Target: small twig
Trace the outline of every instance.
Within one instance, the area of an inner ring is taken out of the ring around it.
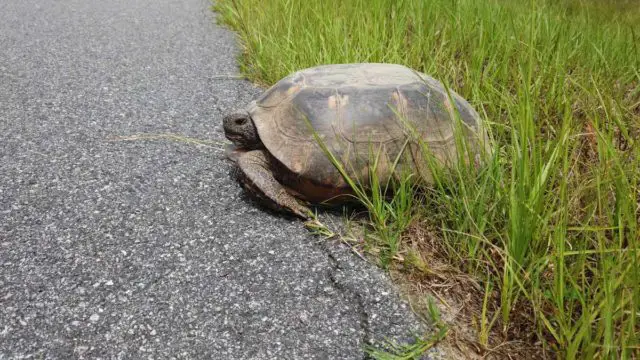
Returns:
[[[153,140],[164,139],[194,144],[207,147],[212,148],[219,151],[224,151],[225,148],[213,146],[218,145],[222,146],[223,143],[216,141],[210,141],[197,139],[175,134],[165,133],[159,134],[136,134],[128,136],[114,136],[107,139],[107,141],[130,141],[149,140]]]
[[[210,77],[209,78],[209,79],[216,80],[244,80],[248,79],[244,76],[242,75],[214,75]]]

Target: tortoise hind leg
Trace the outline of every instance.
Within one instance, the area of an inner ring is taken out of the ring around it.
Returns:
[[[237,163],[245,178],[244,180],[251,189],[259,191],[258,192],[272,202],[271,207],[284,208],[305,219],[309,219],[311,212],[307,207],[303,205],[294,197],[286,191],[285,187],[276,180],[273,173],[269,156],[262,150],[255,150],[246,152],[239,156]]]

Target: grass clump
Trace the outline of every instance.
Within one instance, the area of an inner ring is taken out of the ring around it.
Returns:
[[[222,20],[238,31],[244,47],[240,67],[252,80],[269,86],[292,71],[321,64],[359,62],[401,63],[436,77],[468,99],[477,109],[491,129],[495,152],[478,170],[460,163],[452,172],[434,167],[435,186],[418,188],[409,180],[390,198],[383,196],[385,184],[378,184],[359,196],[370,212],[370,247],[379,249],[383,265],[412,270],[411,279],[434,279],[424,249],[416,234],[423,231],[435,232],[437,251],[450,266],[473,277],[480,288],[478,311],[472,315],[476,325],[475,347],[486,354],[502,344],[517,341],[537,347],[559,358],[636,358],[640,351],[640,233],[638,224],[640,220],[640,32],[640,9],[634,1],[534,0],[528,2],[456,0],[324,0],[219,0],[216,6]]]

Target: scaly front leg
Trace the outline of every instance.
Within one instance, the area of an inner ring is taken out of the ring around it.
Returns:
[[[273,175],[270,157],[264,150],[253,150],[241,154],[238,158],[237,163],[244,176],[248,186],[257,191],[280,208],[284,208],[305,219],[309,219],[312,213],[308,208],[300,203],[297,199],[287,192],[283,185],[279,183]]]

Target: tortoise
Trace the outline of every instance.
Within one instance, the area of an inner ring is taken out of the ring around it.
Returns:
[[[458,156],[454,133],[454,119],[461,119],[462,128],[477,162],[482,151],[490,151],[487,135],[478,114],[466,100],[431,77],[398,64],[360,63],[326,65],[309,68],[292,73],[275,84],[244,109],[225,116],[223,122],[225,137],[234,144],[227,147],[227,156],[237,164],[244,187],[265,200],[270,207],[288,211],[303,218],[310,218],[308,203],[322,203],[339,204],[353,192],[345,178],[330,159],[328,152],[345,165],[343,170],[366,187],[373,170],[382,184],[406,170],[412,171],[427,182],[432,181],[423,150],[425,144],[436,158],[448,164],[456,163]]]

